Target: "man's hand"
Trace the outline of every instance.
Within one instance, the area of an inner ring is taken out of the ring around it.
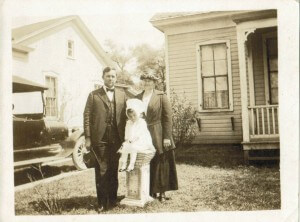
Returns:
[[[163,139],[163,144],[166,149],[167,147],[171,146],[171,140],[169,139]]]
[[[91,143],[91,141],[90,137],[86,137],[85,140],[85,144],[87,151],[90,151]]]

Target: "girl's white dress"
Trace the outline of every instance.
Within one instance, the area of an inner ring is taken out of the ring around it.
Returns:
[[[131,120],[127,120],[125,130],[125,141],[120,151],[122,153],[129,153],[133,152],[138,153],[151,153],[155,152],[155,149],[153,145],[151,136],[149,130],[148,130],[146,121],[142,118],[139,118],[138,120],[134,122]]]

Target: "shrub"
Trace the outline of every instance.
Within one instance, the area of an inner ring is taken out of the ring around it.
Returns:
[[[61,202],[61,197],[60,193],[61,181],[59,180],[60,181],[56,181],[49,184],[43,184],[39,186],[34,187],[34,191],[38,196],[38,200],[35,204],[36,209],[40,212],[40,211],[44,211],[48,214],[50,215],[54,215],[61,214],[62,212],[63,206]],[[41,166],[37,167],[39,168],[35,168],[41,173],[42,179],[45,179],[44,174],[42,171]],[[29,174],[27,174],[28,177],[31,182],[35,182],[37,180]]]
[[[171,103],[173,115],[172,117],[173,123],[173,135],[175,143],[177,147],[182,147],[182,145],[186,145],[191,143],[195,137],[198,131],[196,121],[196,115],[197,111],[196,110],[192,105],[190,101],[186,97],[185,93],[181,94],[180,96],[173,91],[171,93]]]

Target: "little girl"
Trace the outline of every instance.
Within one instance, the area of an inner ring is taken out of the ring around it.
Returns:
[[[121,163],[122,165],[119,171],[121,172],[126,170],[128,155],[130,153],[130,162],[127,168],[127,172],[133,171],[137,155],[137,153],[154,153],[155,149],[152,143],[152,139],[149,131],[148,130],[146,121],[142,117],[141,119],[142,114],[145,110],[144,105],[142,101],[137,99],[129,99],[126,103],[126,114],[128,118],[125,129],[125,140],[118,152],[121,153]]]

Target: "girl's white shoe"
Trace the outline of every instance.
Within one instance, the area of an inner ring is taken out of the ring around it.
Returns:
[[[134,168],[134,164],[129,164],[129,166],[128,166],[126,171],[129,172],[133,170]]]
[[[126,170],[126,164],[123,164],[121,168],[120,167],[119,172],[122,172]]]

